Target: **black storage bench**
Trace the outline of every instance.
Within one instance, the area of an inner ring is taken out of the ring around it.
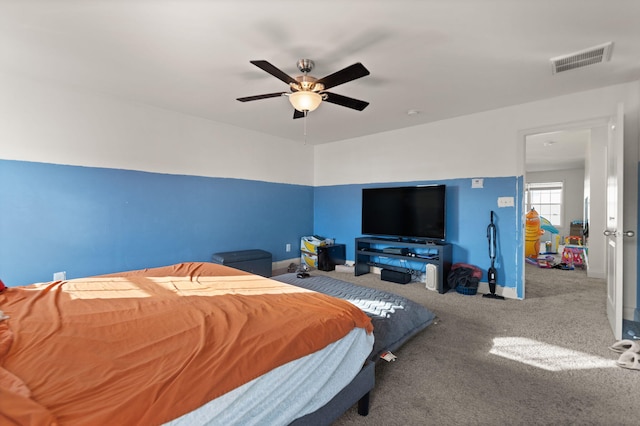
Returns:
[[[235,268],[241,270],[266,277],[272,277],[272,254],[266,251],[257,249],[250,250],[246,250],[214,253],[212,257],[212,262]]]

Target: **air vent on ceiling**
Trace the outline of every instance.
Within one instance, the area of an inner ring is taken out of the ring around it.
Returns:
[[[557,57],[551,59],[552,69],[552,73],[554,74],[590,65],[608,61],[610,60],[613,47],[613,42],[609,42],[604,44],[596,46],[577,52]]]

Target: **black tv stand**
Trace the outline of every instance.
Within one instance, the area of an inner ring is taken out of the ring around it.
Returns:
[[[426,244],[427,240],[416,239],[410,238],[399,238],[398,241],[400,242],[407,243]]]
[[[363,237],[355,239],[355,277],[369,273],[371,266],[402,272],[415,272],[405,267],[371,261],[371,257],[380,257],[417,262],[436,265],[438,269],[437,288],[439,293],[444,293],[448,291],[447,278],[451,268],[452,250],[451,244],[429,240],[421,241],[392,238]],[[383,251],[385,247],[408,248],[408,254],[394,254]],[[429,249],[429,255],[416,255],[415,249]]]

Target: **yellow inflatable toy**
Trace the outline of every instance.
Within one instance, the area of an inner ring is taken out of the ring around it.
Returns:
[[[544,230],[541,229],[541,224],[539,215],[533,207],[526,215],[525,242],[525,257],[537,259],[540,251],[540,236],[544,234]]]

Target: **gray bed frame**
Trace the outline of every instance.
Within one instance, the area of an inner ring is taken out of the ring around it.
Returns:
[[[358,401],[358,414],[367,415],[369,408],[369,395],[375,383],[375,364],[380,361],[381,354],[387,351],[394,351],[433,322],[435,315],[425,307],[400,295],[350,283],[327,276],[312,276],[302,279],[292,273],[277,276],[272,279],[326,294],[346,300],[358,307],[371,318],[374,329],[375,342],[371,353],[363,368],[350,384],[346,387],[326,405],[315,412],[294,421],[292,425],[329,425]]]
[[[368,416],[370,393],[375,384],[375,363],[368,361],[354,379],[325,405],[314,412],[306,415],[295,420],[290,424],[293,426],[329,425],[337,419],[355,404],[358,403],[358,413],[363,416]]]

